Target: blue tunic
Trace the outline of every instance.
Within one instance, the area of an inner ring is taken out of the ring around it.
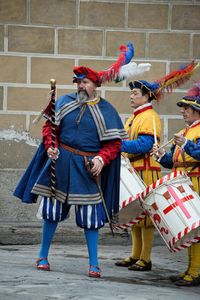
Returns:
[[[120,118],[118,114],[111,104],[105,100],[101,98],[98,103],[91,105],[86,104],[83,109],[82,105],[76,99],[76,94],[66,94],[56,101],[56,123],[60,128],[59,141],[69,146],[82,151],[98,153],[102,146],[102,142],[107,141],[126,138],[126,133]],[[83,156],[81,156],[59,147],[60,153],[59,157],[56,161],[55,171],[56,175],[56,199],[63,203],[79,205],[100,204],[102,200],[97,186],[90,174],[86,169]],[[24,175],[20,181],[14,193],[16,197],[20,198],[23,202],[30,203],[36,202],[38,196],[51,197],[51,175],[50,169],[51,161],[47,156],[43,143],[42,142],[29,165]],[[101,179],[101,185],[109,214],[118,211],[119,191],[120,165],[120,154],[119,156],[107,166],[103,168]],[[81,119],[81,110],[83,113]]]

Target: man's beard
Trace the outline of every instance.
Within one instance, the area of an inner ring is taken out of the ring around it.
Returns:
[[[89,96],[86,90],[79,90],[77,96],[77,100],[81,102],[86,102],[89,98]]]

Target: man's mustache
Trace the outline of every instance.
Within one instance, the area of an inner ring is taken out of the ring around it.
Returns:
[[[87,101],[89,98],[89,96],[86,90],[84,89],[79,89],[78,92],[78,99],[81,101]]]

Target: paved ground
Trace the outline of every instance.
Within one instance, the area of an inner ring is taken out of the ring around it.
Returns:
[[[100,245],[99,249],[100,263],[103,275],[101,279],[94,279],[87,277],[88,260],[85,246],[82,242],[81,244],[53,244],[50,253],[51,272],[47,272],[37,271],[35,267],[35,257],[36,259],[39,245],[0,245],[0,300],[30,300],[37,299],[41,300],[66,299],[98,300],[107,299],[112,300],[121,299],[132,300],[136,299],[145,300],[163,300],[168,299],[195,300],[199,299],[200,287],[187,288],[174,286],[167,278],[169,275],[176,274],[176,270],[184,270],[187,254],[185,250],[175,254],[170,253],[164,244],[158,244],[153,247],[153,253],[152,257],[153,265],[153,270],[150,272],[136,272],[114,266],[114,262],[121,257],[129,254],[130,245]]]

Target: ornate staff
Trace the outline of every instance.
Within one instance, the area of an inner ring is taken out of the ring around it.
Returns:
[[[50,81],[51,87],[51,147],[54,151],[55,147],[55,138],[56,132],[55,115],[55,106],[56,88],[56,81],[55,79],[51,79]],[[56,181],[55,170],[55,159],[52,159],[51,162],[51,199],[54,200],[56,199],[55,190]]]

